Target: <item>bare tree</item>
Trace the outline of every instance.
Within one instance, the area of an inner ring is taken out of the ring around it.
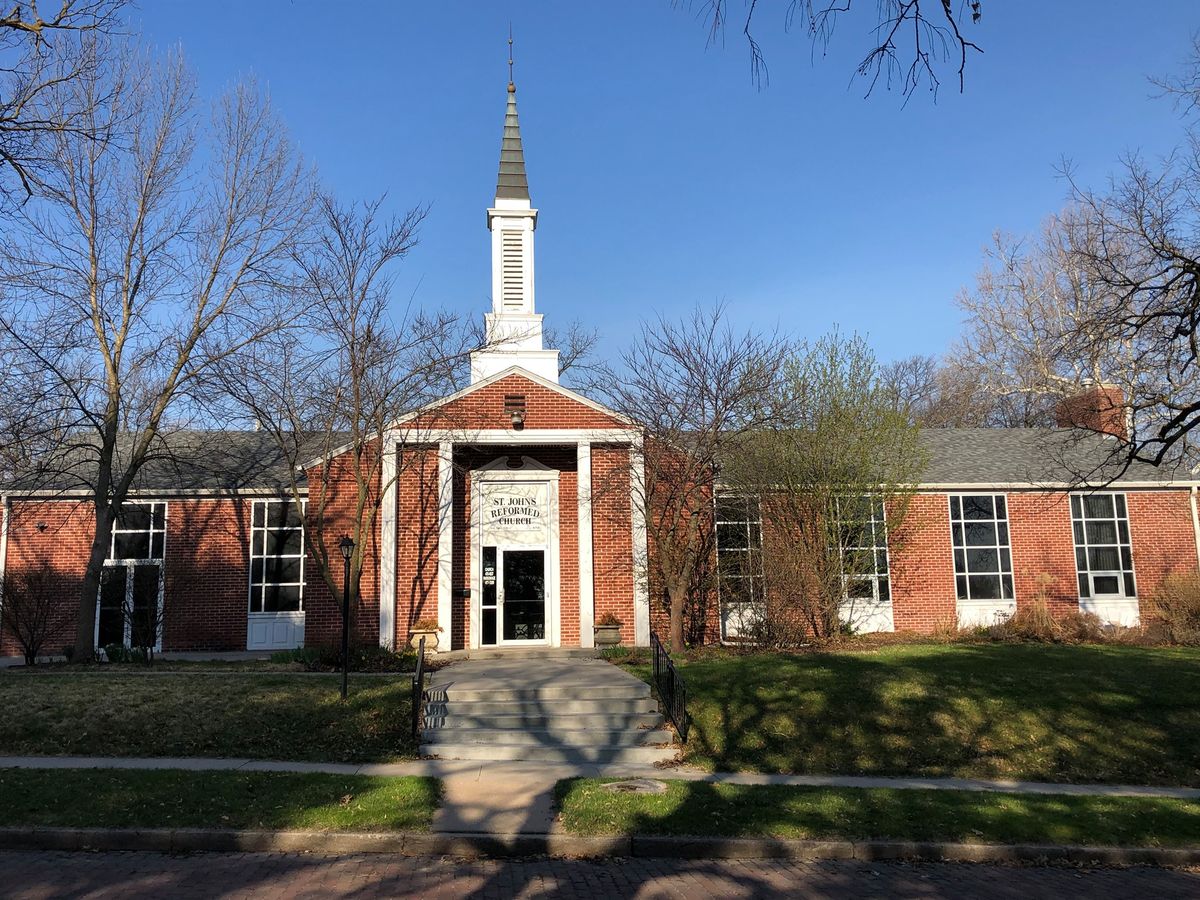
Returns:
[[[836,639],[844,622],[855,628],[890,599],[888,553],[895,553],[910,500],[926,462],[915,425],[894,405],[892,386],[883,380],[873,354],[863,339],[833,333],[788,358],[772,407],[788,412],[764,427],[744,433],[732,447],[722,476],[727,489],[757,505],[761,519],[760,571],[754,574],[764,587],[748,600],[750,635],[764,645],[794,645],[803,641]]]
[[[653,594],[664,593],[668,601],[671,649],[677,653],[685,647],[685,610],[697,570],[703,566],[707,551],[706,536],[710,534],[714,483],[725,450],[747,432],[763,427],[776,413],[769,402],[776,397],[779,373],[788,353],[788,342],[775,335],[734,332],[725,321],[722,307],[697,311],[678,323],[662,318],[643,326],[638,341],[623,354],[620,375],[607,379],[607,398],[613,409],[626,415],[644,429],[644,446],[630,476],[634,501],[644,510],[649,544],[648,575]],[[634,476],[639,460],[645,473],[640,480]]]
[[[897,83],[906,99],[924,84],[935,96],[941,81],[939,73],[945,66],[956,74],[960,91],[964,86],[968,55],[983,50],[965,35],[966,24],[978,24],[982,16],[982,0],[964,0],[956,11],[951,0],[879,0],[870,4],[853,0],[746,0],[740,13],[730,13],[731,0],[675,0],[676,5],[692,9],[699,7],[708,24],[710,45],[723,39],[731,14],[750,50],[752,79],[760,86],[768,80],[767,63],[756,33],[765,9],[774,9],[785,32],[797,27],[806,32],[815,50],[825,53],[843,17],[866,23],[865,30],[872,36],[870,48],[855,69],[855,76],[866,79],[868,96],[882,79],[888,89]],[[865,7],[869,8],[864,19],[855,17]]]
[[[1057,402],[1091,383],[1115,384],[1129,394],[1154,373],[1147,371],[1129,342],[1099,326],[1098,318],[1114,298],[1108,286],[1091,276],[1081,254],[1081,212],[1073,208],[1047,220],[1038,236],[1022,239],[996,234],[974,289],[962,292],[957,303],[967,314],[964,333],[949,355],[950,366],[973,374],[992,409],[989,424],[1013,426],[1053,425]]]
[[[456,314],[392,308],[393,267],[415,247],[425,209],[417,208],[398,218],[382,214],[383,199],[346,207],[327,194],[318,199],[316,222],[296,260],[303,276],[299,289],[307,302],[298,333],[282,332],[247,347],[222,365],[221,386],[239,410],[271,434],[289,465],[291,498],[299,506],[306,498],[306,545],[332,598],[341,598],[342,561],[336,544],[347,526],[356,545],[351,558],[350,609],[357,608],[363,563],[371,557],[370,537],[385,489],[380,437],[395,420],[448,393],[462,370],[474,343]],[[348,498],[338,492],[348,482],[354,494]]]
[[[925,427],[975,427],[999,424],[995,401],[984,393],[977,371],[964,365],[958,359],[946,361],[932,355],[915,355],[880,366],[879,379],[889,392],[893,409],[905,413],[914,424]]]
[[[1102,194],[1076,187],[1076,198],[1083,210],[1068,232],[1072,259],[1105,294],[1087,319],[1066,332],[1066,345],[1075,355],[1102,355],[1107,348],[1119,347],[1132,375],[1125,390],[1131,421],[1130,441],[1121,451],[1126,461],[1141,460],[1156,463],[1185,460],[1194,464],[1198,450],[1195,431],[1200,424],[1200,338],[1200,205],[1195,188],[1200,171],[1200,135],[1192,133],[1185,147],[1157,169],[1136,158],[1127,159],[1124,173]]]
[[[17,1],[0,14],[0,166],[5,172],[0,181],[0,196],[10,197],[14,180],[22,197],[30,196],[40,181],[50,148],[45,145],[49,137],[68,135],[87,140],[106,140],[106,131],[95,129],[94,111],[83,105],[94,99],[84,92],[71,95],[71,102],[45,103],[48,93],[62,94],[62,85],[88,77],[97,63],[93,35],[114,29],[125,0],[54,0],[39,4],[38,0]],[[42,7],[50,11],[43,16]]]
[[[307,177],[282,126],[253,84],[237,85],[214,106],[210,122],[202,122],[193,77],[178,55],[154,62],[129,43],[95,40],[91,51],[100,63],[37,97],[39,114],[51,120],[69,108],[83,110],[82,128],[105,139],[81,141],[64,132],[50,135],[41,192],[19,209],[0,263],[0,334],[20,378],[43,385],[52,399],[53,422],[70,430],[55,452],[41,456],[34,476],[53,486],[86,490],[95,505],[95,532],[82,585],[76,646],[81,656],[91,653],[97,593],[114,523],[143,466],[165,447],[161,434],[202,409],[204,380],[221,359],[292,322],[294,302],[286,289],[295,243],[304,225],[310,198]]]
[[[13,635],[21,647],[26,665],[34,665],[43,656],[49,642],[69,631],[74,613],[72,597],[64,589],[63,574],[55,570],[48,561],[42,560],[38,565],[21,569],[8,573],[0,584],[0,624]]]

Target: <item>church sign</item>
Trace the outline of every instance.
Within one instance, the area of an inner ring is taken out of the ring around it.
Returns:
[[[549,486],[544,483],[483,483],[482,524],[485,543],[514,544],[529,546],[545,546],[549,535]]]

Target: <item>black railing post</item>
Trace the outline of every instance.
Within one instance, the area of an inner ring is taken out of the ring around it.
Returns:
[[[412,681],[411,716],[411,729],[413,739],[419,741],[420,734],[423,717],[423,709],[424,705],[423,696],[424,689],[423,684],[425,672],[425,657],[424,653],[425,637],[419,639],[418,656]]]
[[[687,696],[686,687],[673,662],[656,634],[652,630],[651,635],[652,663],[652,679],[655,690],[664,709],[664,713],[675,727],[682,742],[686,743],[690,727],[690,717],[687,711]]]

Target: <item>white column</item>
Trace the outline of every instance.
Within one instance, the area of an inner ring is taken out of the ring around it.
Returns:
[[[383,455],[381,462],[380,554],[379,567],[380,576],[379,595],[379,645],[390,650],[395,646],[396,580],[395,564],[396,560],[397,516],[397,445],[385,434],[381,440],[381,451]]]
[[[594,593],[591,461],[591,444],[581,440],[577,445],[577,471],[579,578],[579,622],[581,647],[589,648],[594,646],[594,628],[595,616]]]
[[[6,570],[8,539],[12,511],[11,498],[5,495],[2,506],[2,521],[0,521],[0,607],[3,607],[3,583]]]
[[[438,451],[438,579],[437,604],[439,625],[443,630],[446,650],[452,647],[452,614],[453,608],[452,585],[453,537],[453,442],[441,441]]]
[[[650,614],[648,572],[648,552],[645,501],[644,458],[642,440],[640,436],[630,445],[630,488],[633,566],[635,646],[650,646]]]

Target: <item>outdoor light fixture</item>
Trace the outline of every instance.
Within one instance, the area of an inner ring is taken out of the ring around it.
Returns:
[[[349,626],[350,604],[349,600],[350,564],[355,542],[350,536],[344,534],[339,543],[339,547],[344,563],[342,610],[342,645],[341,649],[342,665],[341,699],[346,700],[348,693],[349,637]]]
[[[514,430],[521,430],[524,425],[524,410],[519,408],[511,410],[511,420]]]

